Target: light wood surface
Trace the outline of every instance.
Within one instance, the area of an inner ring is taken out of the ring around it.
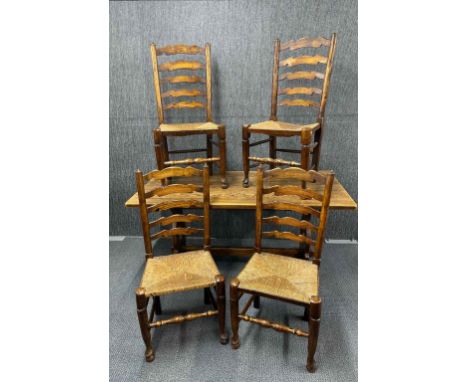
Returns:
[[[229,189],[222,189],[219,175],[214,175],[210,177],[210,202],[211,208],[218,209],[255,209],[256,186],[255,172],[251,172],[250,177],[250,187],[245,189],[242,185],[243,175],[242,171],[227,171],[227,179],[230,185]],[[330,208],[335,209],[357,209],[357,204],[335,177],[330,204]],[[186,195],[180,197],[176,194],[173,194],[160,197],[155,196],[147,200],[148,204],[162,202],[174,201],[186,199]],[[266,203],[275,203],[286,202],[290,200],[290,196],[285,196],[265,195],[264,199]],[[129,198],[125,204],[126,207],[138,207],[138,195],[136,193]],[[154,180],[150,180],[145,187],[145,191],[148,192],[155,188],[161,187],[160,181]],[[296,202],[305,206],[319,207],[321,203],[315,200],[300,200]],[[313,191],[323,192],[323,186],[315,183],[307,187]],[[288,185],[289,183],[281,179],[274,179],[274,183],[280,185]],[[186,178],[183,182],[194,183],[200,183],[196,179]],[[202,195],[197,193],[193,193],[192,197],[202,199]],[[178,178],[174,178],[172,183],[179,183]],[[324,169],[321,173],[328,173]]]

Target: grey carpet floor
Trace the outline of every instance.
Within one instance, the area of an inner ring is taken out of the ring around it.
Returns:
[[[110,321],[109,325],[110,357],[110,381],[316,381],[358,381],[358,313],[357,309],[358,295],[358,246],[354,244],[326,244],[322,257],[320,288],[323,303],[320,333],[316,355],[317,371],[311,375],[305,370],[307,339],[281,333],[241,321],[239,331],[241,346],[236,352],[228,345],[221,345],[218,340],[216,317],[197,320],[177,325],[170,325],[153,331],[153,344],[156,356],[152,364],[144,361],[144,346],[139,329],[135,303],[134,290],[138,286],[144,265],[144,247],[142,238],[126,238],[122,242],[110,241]],[[303,308],[262,298],[260,311],[251,307],[247,313],[307,330],[307,323],[301,320]],[[162,297],[163,319],[181,313],[203,311],[203,290]],[[215,257],[220,271],[226,276],[226,293],[229,297],[229,280],[238,273],[245,262],[240,259]],[[167,243],[158,243],[157,253],[169,253]],[[229,298],[227,300],[226,324],[230,333]],[[243,296],[241,303],[248,299]]]

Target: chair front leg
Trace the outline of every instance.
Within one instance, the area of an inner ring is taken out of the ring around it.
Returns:
[[[321,311],[321,299],[318,297],[312,297],[309,308],[309,325],[308,346],[307,369],[309,372],[313,372],[316,370],[314,358],[315,353],[316,349],[319,332]]]
[[[220,341],[223,345],[228,343],[228,335],[225,328],[225,287],[224,276],[218,275],[216,278],[216,292],[217,298],[218,318]]]
[[[145,288],[136,288],[136,295],[137,311],[140,327],[141,333],[146,347],[145,356],[147,362],[152,362],[154,359],[154,353],[151,342],[151,336],[149,322],[148,318],[147,307],[149,299],[145,295]]]
[[[231,318],[231,326],[232,330],[231,345],[232,349],[238,349],[240,345],[239,336],[238,337],[239,320],[238,316],[239,308],[238,302],[239,298],[238,288],[239,282],[237,278],[235,278],[231,281],[230,290],[230,296]]]
[[[249,187],[249,157],[250,145],[249,141],[250,135],[249,129],[248,131],[250,125],[243,125],[242,128],[242,136],[243,158],[243,168],[244,174],[243,187]]]
[[[225,126],[221,125],[218,129],[219,144],[220,162],[221,187],[225,190],[228,186],[228,184],[226,178],[226,169],[227,165],[226,152],[226,145]]]

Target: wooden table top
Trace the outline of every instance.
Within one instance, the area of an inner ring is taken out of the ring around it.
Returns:
[[[249,175],[250,187],[246,188],[242,187],[243,171],[227,171],[227,179],[230,186],[226,189],[222,189],[219,175],[214,175],[210,177],[210,204],[213,209],[255,209],[255,194],[256,190],[255,183],[255,171],[251,171]],[[357,204],[335,177],[330,204],[330,208],[335,209],[357,209]],[[148,200],[148,204],[156,204],[160,201],[173,201],[187,198],[187,194],[173,194],[161,197],[155,196]],[[290,196],[284,196],[264,195],[264,203],[284,202],[291,198]],[[129,198],[125,204],[126,207],[138,207],[139,204],[137,192]],[[148,191],[156,187],[160,186],[160,181],[152,180],[145,185],[145,190]],[[307,206],[320,206],[320,202],[313,200],[301,201],[294,201]],[[307,186],[312,190],[323,192],[323,185],[311,184]],[[185,178],[180,182],[187,183],[200,183],[200,179]],[[279,180],[275,180],[275,184],[282,185],[294,183],[289,181]],[[201,193],[193,193],[193,199],[202,198]],[[172,183],[178,183],[177,178],[173,178]],[[326,170],[322,170],[321,173],[326,173]]]

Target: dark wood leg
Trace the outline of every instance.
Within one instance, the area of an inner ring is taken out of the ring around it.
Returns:
[[[320,321],[321,311],[321,299],[318,297],[312,297],[310,302],[309,329],[308,344],[307,369],[309,372],[313,372],[316,370],[314,358],[315,353],[316,349],[319,332]]]
[[[249,156],[250,146],[249,142],[250,134],[248,129],[250,125],[243,125],[242,130],[242,136],[243,158],[243,168],[244,174],[243,187],[249,187]]]
[[[210,289],[208,288],[204,288],[204,304],[207,305],[211,303],[210,294]]]
[[[276,137],[274,136],[270,136],[269,147],[270,158],[275,159],[276,159]],[[275,167],[274,164],[270,164],[270,169],[272,169]]]
[[[253,304],[254,304],[254,308],[259,309],[260,307],[260,296],[256,295],[258,296],[255,296]]]
[[[226,145],[225,128],[222,124],[218,129],[219,144],[220,162],[221,187],[224,189],[228,188],[228,184],[226,178],[226,172],[227,162],[226,155],[227,157],[226,150]]]
[[[162,145],[163,157],[164,161],[169,161],[169,152],[168,145],[167,136],[166,136],[162,134]]]
[[[307,171],[309,168],[310,147],[311,139],[311,132],[312,131],[305,129],[301,131],[301,168],[302,168]]]
[[[238,302],[238,288],[239,282],[236,277],[231,281],[230,290],[230,296],[231,318],[231,328],[232,328],[231,347],[234,349],[239,349],[240,343],[238,334],[239,322],[238,314],[239,309]]]
[[[317,131],[315,132],[314,139],[314,143],[317,143],[317,145],[314,149],[314,151],[312,157],[312,163],[314,167],[314,168],[317,172],[319,169],[320,153],[321,149],[322,133],[322,127]]]
[[[147,362],[152,362],[154,359],[154,353],[151,342],[151,336],[148,318],[147,307],[148,301],[149,299],[145,296],[145,292],[144,288],[136,288],[136,295],[137,311],[140,327],[141,333],[146,347],[145,356]]]
[[[217,299],[218,317],[219,329],[220,339],[220,343],[224,345],[228,343],[229,338],[225,328],[225,285],[224,276],[218,275],[216,278],[216,291]]]
[[[155,296],[154,298],[155,310],[156,315],[160,315],[162,314],[162,310],[161,305],[160,298],[159,296]]]
[[[213,151],[212,136],[208,134],[206,136],[206,148],[207,152],[206,157],[208,158],[212,158],[213,156]],[[213,175],[213,163],[209,161],[208,166],[209,170],[209,174],[210,176]]]
[[[164,157],[165,159],[163,144],[164,146],[162,132],[158,129],[154,129],[153,132],[154,141],[155,153],[158,170],[162,170],[164,167]],[[162,180],[161,183],[166,186],[166,180]]]

